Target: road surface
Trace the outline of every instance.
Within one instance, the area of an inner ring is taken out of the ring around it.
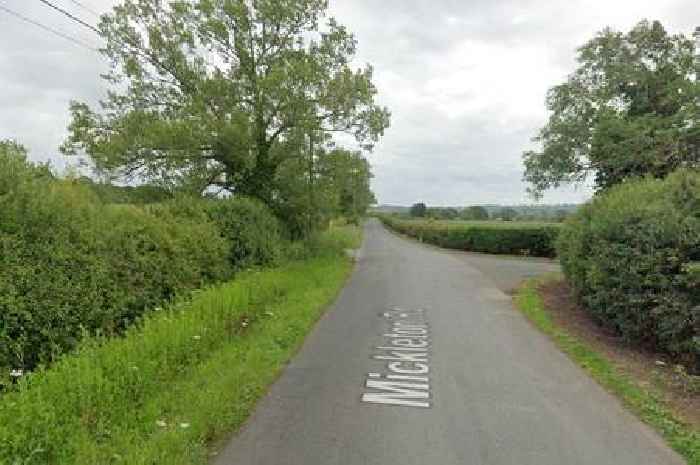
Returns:
[[[521,276],[554,269],[552,262],[462,254],[428,247],[387,232],[375,219],[368,223],[357,267],[347,286],[237,436],[222,449],[213,461],[214,465],[679,465],[684,462],[663,443],[660,437],[624,410],[620,403],[589,378],[515,310],[506,292]]]

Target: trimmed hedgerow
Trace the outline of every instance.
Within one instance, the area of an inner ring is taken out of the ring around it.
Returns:
[[[663,180],[649,179],[627,182],[599,195],[566,222],[558,242],[558,250],[564,272],[589,312],[599,321],[617,331],[628,340],[670,352],[698,368],[700,349],[700,283],[696,266],[700,258],[700,173],[684,169]]]
[[[86,187],[63,181],[51,180],[46,182],[19,183],[0,197],[0,372],[5,379],[11,369],[30,370],[40,363],[47,363],[74,347],[85,333],[116,334],[148,310],[163,304],[178,294],[230,276],[231,268],[225,259],[228,245],[212,222],[154,216],[145,210],[131,205],[103,205]]]
[[[177,301],[157,312],[149,313],[139,325],[133,325],[119,338],[86,338],[78,350],[66,355],[48,369],[39,369],[23,377],[0,397],[0,463],[84,465],[103,464],[205,464],[210,458],[208,447],[212,441],[239,427],[261,397],[342,285],[352,266],[342,249],[328,248],[319,256],[269,269],[241,272],[234,281],[203,290],[188,301]],[[341,238],[347,234],[340,231],[333,234]],[[344,241],[330,240],[337,245],[349,241]]]
[[[74,348],[86,334],[114,335],[121,332],[148,311],[163,305],[178,295],[231,277],[234,272],[249,266],[272,264],[280,254],[281,242],[277,219],[262,205],[248,199],[206,200],[184,197],[144,207],[127,204],[107,204],[87,185],[79,180],[62,180],[54,178],[46,167],[27,163],[25,150],[17,144],[2,142],[0,146],[0,388],[9,382],[12,370],[30,371],[40,364],[47,364]]]
[[[440,222],[420,220],[405,220],[389,216],[380,216],[381,220],[389,227],[401,233],[438,246],[455,249],[496,254],[513,254],[546,257],[551,257],[555,255],[555,242],[560,226],[556,224],[475,222]]]

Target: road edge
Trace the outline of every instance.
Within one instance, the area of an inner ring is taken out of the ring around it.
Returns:
[[[546,335],[575,363],[586,371],[590,377],[619,399],[626,408],[642,421],[649,425],[663,437],[668,445],[691,465],[700,465],[700,433],[686,425],[679,419],[659,400],[654,392],[641,386],[625,373],[620,372],[608,358],[562,328],[553,321],[539,292],[539,286],[548,281],[558,279],[559,275],[551,275],[526,280],[517,290],[513,299],[515,307],[539,330]]]

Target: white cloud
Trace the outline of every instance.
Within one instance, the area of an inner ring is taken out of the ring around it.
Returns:
[[[607,25],[625,31],[643,18],[660,19],[669,31],[689,33],[699,24],[700,4],[697,0],[430,0],[331,0],[331,13],[356,33],[359,43],[357,64],[372,63],[381,103],[389,106],[393,114],[392,126],[370,156],[376,172],[374,187],[381,202],[407,204],[420,200],[434,205],[527,202],[522,177],[521,152],[531,146],[530,139],[546,119],[544,100],[547,89],[563,79],[574,67],[575,49]],[[103,57],[0,12],[0,87],[3,93],[0,108],[0,138],[13,137],[31,147],[33,159],[50,160],[60,166],[73,162],[62,158],[56,149],[65,137],[70,98],[95,103],[105,88],[97,76],[107,68]],[[4,2],[6,6],[98,47],[101,39],[38,2]],[[545,199],[550,202],[579,201],[590,195],[587,188],[553,191]],[[67,0],[55,0],[62,6],[94,24],[96,19]],[[93,10],[104,12],[117,0],[80,0]]]

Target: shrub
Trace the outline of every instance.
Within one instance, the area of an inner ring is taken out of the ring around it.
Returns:
[[[103,205],[88,187],[71,182],[55,180],[43,174],[41,169],[0,153],[0,168],[14,165],[16,177],[3,176],[6,172],[0,169],[0,183],[3,187],[0,197],[0,374],[0,384],[10,369],[32,369],[39,363],[52,361],[59,355],[73,348],[85,333],[113,334],[119,332],[149,309],[162,305],[176,295],[230,276],[230,267],[226,259],[227,244],[211,221],[153,215],[149,211],[130,205]]]
[[[524,223],[513,223],[503,224],[492,222],[446,222],[403,220],[389,216],[380,216],[383,222],[399,232],[429,243],[448,248],[478,252],[497,254],[514,254],[547,257],[552,257],[555,253],[554,245],[559,229],[558,225],[550,224]]]
[[[663,180],[648,179],[626,182],[598,196],[567,221],[558,242],[558,251],[565,274],[587,309],[597,320],[619,332],[625,339],[667,351],[695,364],[700,360],[700,284],[697,279],[696,263],[700,258],[700,172],[687,170],[678,172]]]
[[[228,199],[209,202],[206,210],[210,218],[218,227],[222,235],[229,243],[228,257],[231,264],[236,270],[252,266],[270,265],[276,263],[282,255],[283,242],[280,223],[271,210],[260,201],[247,198],[232,198]]]

